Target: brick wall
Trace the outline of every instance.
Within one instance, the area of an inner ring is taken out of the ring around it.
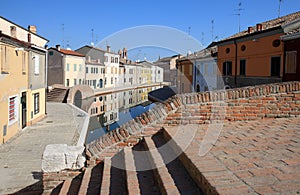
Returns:
[[[153,134],[165,126],[174,126],[180,124],[202,124],[241,120],[253,120],[265,118],[290,117],[300,115],[300,82],[288,82],[286,83],[281,83],[231,89],[199,93],[183,94],[176,95],[167,100],[164,104],[160,104],[147,112],[123,125],[118,129],[114,130],[94,141],[86,147],[87,155],[90,159],[89,163],[94,164],[96,159],[101,160],[106,156],[112,156],[126,145],[134,144],[138,142],[140,136],[149,134]]]
[[[154,134],[163,127],[168,126],[174,126],[180,124],[203,124],[216,123],[230,121],[236,121],[253,120],[265,118],[288,117],[292,117],[300,115],[300,82],[286,82],[288,83],[272,84],[232,89],[228,90],[176,95],[167,100],[164,104],[160,104],[145,113],[123,125],[119,128],[108,133],[86,146],[87,162],[88,165],[93,165],[100,162],[106,157],[112,157],[123,148],[128,145],[133,145],[137,143],[143,135],[150,135]],[[71,172],[65,171],[54,173],[43,173],[43,180],[44,190],[46,191],[54,188],[65,180],[76,176],[81,177],[82,175],[80,171],[75,171]]]

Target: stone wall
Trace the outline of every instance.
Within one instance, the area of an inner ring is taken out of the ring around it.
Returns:
[[[87,155],[91,161],[88,162],[94,164],[96,159],[100,161],[106,156],[112,156],[126,145],[135,144],[142,135],[153,134],[165,126],[173,126],[181,124],[192,124],[217,123],[236,120],[253,120],[265,118],[290,117],[300,115],[300,82],[288,82],[282,83],[255,86],[224,90],[214,91],[199,93],[184,94],[176,95],[167,100],[164,104],[160,104],[145,113],[123,125],[118,129],[114,130],[103,136],[86,146]]]

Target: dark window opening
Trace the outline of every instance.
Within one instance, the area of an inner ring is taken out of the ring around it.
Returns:
[[[246,60],[242,59],[244,60],[240,60],[240,75],[245,76],[246,74]]]
[[[223,64],[223,75],[232,75],[232,62],[230,61],[225,61]]]
[[[280,77],[280,71],[281,57],[272,57],[271,60],[271,76],[275,76]]]

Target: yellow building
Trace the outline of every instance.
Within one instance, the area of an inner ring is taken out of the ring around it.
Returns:
[[[49,41],[44,38],[37,35],[35,26],[30,26],[26,29],[0,16],[0,111],[1,115],[0,120],[0,144],[4,143],[21,130],[27,126],[32,124],[44,117],[46,112],[45,105],[46,69],[46,51],[43,47]]]

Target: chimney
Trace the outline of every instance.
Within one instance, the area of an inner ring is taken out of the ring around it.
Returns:
[[[262,29],[262,24],[260,23],[259,22],[256,26],[256,30],[259,31],[263,30]]]
[[[59,52],[61,48],[60,45],[56,45],[56,48]]]
[[[107,52],[110,52],[110,46],[107,45]]]
[[[87,61],[90,62],[91,62],[91,56],[87,56]]]
[[[28,42],[31,43],[31,35],[32,34],[28,33]]]
[[[32,25],[29,25],[28,27],[28,31],[29,31],[35,34],[37,33],[36,26]]]
[[[126,59],[127,59],[127,49],[125,48],[123,48],[123,58]]]
[[[252,33],[253,31],[253,27],[248,27],[248,34]]]

